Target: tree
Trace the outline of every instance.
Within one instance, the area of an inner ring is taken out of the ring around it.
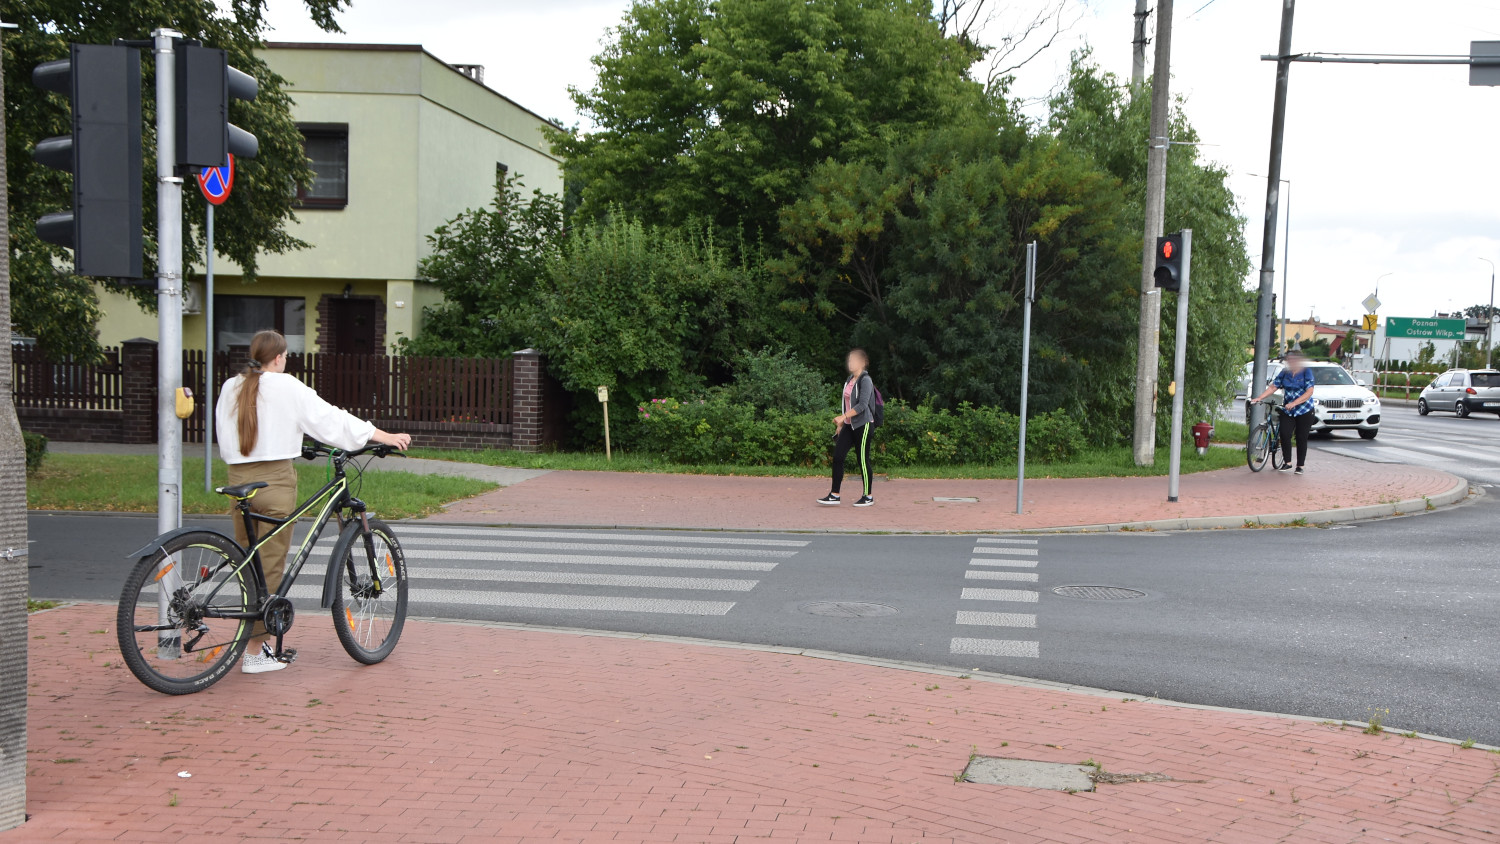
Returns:
[[[1173,145],[1168,158],[1165,230],[1194,229],[1185,409],[1189,416],[1211,416],[1222,397],[1223,386],[1235,378],[1246,360],[1242,339],[1253,332],[1254,305],[1244,294],[1243,282],[1250,269],[1242,217],[1222,166],[1201,160],[1194,145]],[[1128,97],[1128,87],[1112,74],[1102,72],[1084,51],[1074,56],[1066,86],[1052,101],[1049,128],[1061,142],[1084,154],[1121,181],[1127,198],[1118,210],[1137,230],[1143,214],[1150,96]],[[1198,139],[1178,98],[1170,120],[1170,138],[1190,143]],[[1175,320],[1163,320],[1160,343],[1169,350],[1175,343]],[[1170,381],[1171,354],[1162,355],[1162,383]]]
[[[913,130],[941,125],[973,108],[983,92],[967,75],[974,52],[944,35],[926,0],[718,0],[642,0],[633,4],[602,53],[593,58],[599,77],[593,89],[572,91],[575,104],[598,127],[592,132],[555,133],[554,148],[570,162],[570,174],[582,187],[581,214],[594,219],[616,206],[650,225],[675,225],[699,218],[731,231],[742,226],[749,244],[776,233],[779,208],[800,195],[806,175],[820,163],[879,159],[890,143]]]
[[[36,339],[51,355],[97,355],[95,328],[100,313],[92,280],[70,274],[71,252],[40,241],[33,228],[40,215],[64,209],[70,202],[68,175],[36,164],[30,153],[40,138],[67,133],[68,113],[60,98],[32,86],[29,75],[36,64],[65,57],[68,43],[109,43],[117,38],[143,39],[155,28],[166,25],[227,51],[230,64],[258,78],[260,94],[253,103],[232,103],[230,120],[256,135],[261,145],[257,159],[239,162],[235,191],[216,220],[216,252],[240,265],[248,280],[255,277],[259,252],[279,253],[306,246],[287,231],[295,200],[290,186],[311,177],[284,83],[254,52],[260,46],[268,0],[237,0],[223,8],[212,0],[101,0],[84,4],[71,0],[0,0],[0,16],[20,28],[4,38],[8,173],[12,200],[9,217],[15,329]],[[155,154],[153,82],[154,62],[143,60],[145,182],[142,187],[145,202],[147,275],[154,275]],[[196,190],[185,190],[184,265],[201,265],[204,203]],[[311,18],[326,31],[339,31],[333,16],[348,0],[304,0]],[[146,307],[155,308],[155,290],[154,286],[125,288]]]
[[[1437,355],[1435,345],[1432,341],[1428,340],[1419,346],[1416,364],[1420,369],[1429,369],[1435,361]]]
[[[534,307],[538,293],[546,287],[552,261],[558,256],[564,229],[561,199],[536,191],[529,198],[520,192],[517,178],[507,176],[497,183],[496,198],[489,208],[468,210],[438,228],[428,239],[433,251],[419,266],[422,279],[435,285],[444,295],[442,303],[423,309],[423,332],[414,340],[403,340],[403,351],[416,355],[505,357],[533,343]]]

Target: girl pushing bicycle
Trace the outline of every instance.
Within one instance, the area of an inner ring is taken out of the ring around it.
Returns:
[[[1279,389],[1283,392],[1285,402],[1276,412],[1281,415],[1279,428],[1282,459],[1279,471],[1294,471],[1298,476],[1303,474],[1314,415],[1312,402],[1315,383],[1314,375],[1306,366],[1306,357],[1299,351],[1289,351],[1284,358],[1285,366],[1262,394],[1253,401],[1263,401]],[[1296,460],[1294,470],[1292,462],[1292,449],[1294,436],[1296,441]]]

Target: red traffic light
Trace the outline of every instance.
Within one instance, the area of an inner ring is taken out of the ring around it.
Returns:
[[[1174,251],[1174,244],[1172,240],[1168,239],[1162,243],[1162,257],[1165,259],[1171,259]]]

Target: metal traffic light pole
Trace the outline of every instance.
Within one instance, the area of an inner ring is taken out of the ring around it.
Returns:
[[[1174,374],[1171,417],[1168,501],[1176,503],[1179,498],[1180,469],[1184,407],[1185,368],[1191,267],[1192,229],[1184,229],[1180,232],[1182,239],[1182,269],[1179,288],[1177,292],[1177,318],[1175,338]]]
[[[159,328],[157,417],[158,455],[158,533],[176,529],[181,524],[182,424],[176,414],[176,388],[182,384],[182,179],[176,175],[176,41],[182,34],[164,27],[153,32],[156,65],[157,223],[157,272]]]

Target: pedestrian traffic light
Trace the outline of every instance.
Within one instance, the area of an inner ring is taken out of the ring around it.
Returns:
[[[1154,273],[1155,285],[1158,289],[1176,291],[1180,290],[1183,266],[1183,236],[1179,233],[1157,238],[1156,267]]]
[[[139,52],[124,46],[72,44],[68,58],[38,65],[33,71],[33,83],[43,89],[69,97],[71,134],[40,140],[32,154],[40,164],[73,174],[71,211],[43,215],[36,224],[36,234],[44,241],[74,250],[74,270],[78,275],[136,280],[143,274],[141,80]]]
[[[254,159],[258,150],[258,140],[255,135],[230,123],[228,117],[228,103],[231,98],[249,101],[256,99],[259,84],[255,78],[228,65],[226,51],[183,42],[176,47],[176,93],[177,165],[194,167],[221,167],[227,165],[229,153],[243,159]]]

